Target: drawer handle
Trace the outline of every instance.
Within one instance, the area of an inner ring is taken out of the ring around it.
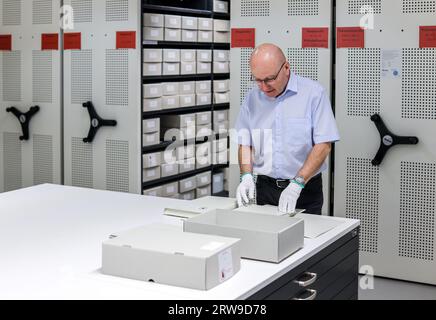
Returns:
[[[312,289],[306,289],[305,293],[307,292],[312,294],[309,297],[305,298],[293,298],[292,300],[304,301],[308,301],[315,300],[315,299],[317,295],[317,291]]]
[[[314,283],[317,279],[317,274],[315,273],[306,272],[304,275],[305,276],[309,276],[312,278],[308,279],[310,280],[304,281],[295,280],[294,283],[298,284],[301,287],[307,287]]]

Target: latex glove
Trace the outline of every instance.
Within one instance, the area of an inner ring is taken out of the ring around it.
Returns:
[[[282,192],[279,202],[279,211],[286,214],[295,214],[296,204],[299,197],[303,188],[297,183],[295,181],[291,181],[291,182],[287,188]]]
[[[254,200],[255,189],[255,185],[253,176],[251,174],[247,174],[242,177],[242,178],[241,182],[238,187],[236,193],[238,205],[239,207],[246,206],[249,204],[249,200]]]

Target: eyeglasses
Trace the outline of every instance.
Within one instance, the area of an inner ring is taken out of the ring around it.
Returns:
[[[255,82],[259,85],[262,85],[260,84],[265,83],[265,85],[268,85],[274,82],[278,77],[283,67],[285,66],[286,62],[286,60],[282,65],[277,73],[274,77],[270,77],[262,80],[260,79],[258,79],[253,76],[252,75],[251,80]]]

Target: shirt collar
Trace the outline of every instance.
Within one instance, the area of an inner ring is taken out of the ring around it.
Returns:
[[[290,93],[297,94],[298,92],[298,82],[296,74],[293,72],[291,72],[289,81],[288,82],[285,91],[279,96],[276,99],[280,98],[286,95],[288,91],[289,92],[292,92]]]

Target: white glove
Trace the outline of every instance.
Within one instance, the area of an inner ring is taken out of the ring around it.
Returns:
[[[284,213],[287,214],[293,214],[295,213],[296,205],[297,201],[300,196],[301,192],[303,188],[298,184],[294,181],[291,181],[291,182],[287,188],[282,192],[279,202],[279,211]]]
[[[245,174],[242,178],[241,182],[238,187],[236,193],[239,208],[240,207],[245,206],[249,204],[249,200],[254,200],[255,189],[255,185],[253,176],[250,174]],[[247,196],[248,193],[248,198]]]

